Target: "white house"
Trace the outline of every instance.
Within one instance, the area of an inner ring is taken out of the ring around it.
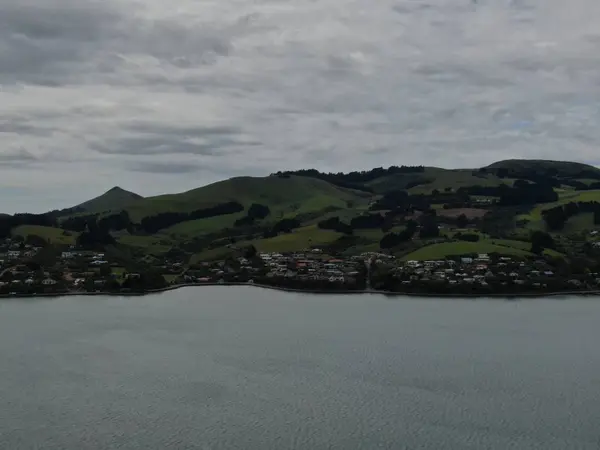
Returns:
[[[58,282],[50,278],[49,278],[42,280],[42,284],[46,286],[56,285],[57,283]]]
[[[102,265],[109,263],[107,261],[103,260],[96,260],[91,262],[91,265],[95,265],[99,266]]]
[[[70,259],[76,256],[74,252],[67,251],[63,251],[61,254],[61,258],[64,259]]]

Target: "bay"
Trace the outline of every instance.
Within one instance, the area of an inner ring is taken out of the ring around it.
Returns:
[[[598,449],[600,413],[600,298],[527,299],[523,301],[397,298],[374,295],[306,295],[245,287],[204,287],[183,289],[144,297],[70,297],[51,299],[17,299],[0,301],[0,448],[13,449],[378,449]]]

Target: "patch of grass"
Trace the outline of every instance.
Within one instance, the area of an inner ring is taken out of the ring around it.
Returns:
[[[182,222],[166,229],[160,231],[159,235],[166,235],[177,238],[180,237],[191,238],[202,235],[220,231],[226,228],[232,228],[236,220],[246,215],[245,211],[240,213],[220,216],[189,221]]]
[[[124,267],[111,267],[111,271],[115,276],[117,281],[122,282],[124,281],[124,277],[126,270]]]
[[[225,259],[226,257],[239,254],[239,251],[231,248],[223,247],[218,247],[220,248],[211,249],[192,255],[189,262],[191,264],[195,264],[199,262],[212,261]]]
[[[163,237],[157,236],[142,236],[124,235],[118,238],[118,243],[125,245],[138,248],[143,249],[145,253],[156,255],[162,254],[168,252],[172,247],[172,243]]]
[[[31,235],[40,237],[53,244],[66,245],[74,245],[79,234],[80,233],[68,231],[66,235],[64,230],[57,228],[33,225],[21,225],[12,230],[12,236],[21,236],[24,238]]]
[[[286,252],[301,251],[309,248],[332,243],[344,234],[329,230],[323,230],[313,225],[297,229],[291,233],[283,234],[276,237],[265,239],[256,240],[251,243],[261,252]]]
[[[445,259],[446,257],[472,253],[497,253],[505,255],[522,257],[533,256],[530,252],[522,249],[494,244],[490,241],[472,242],[464,242],[446,242],[426,246],[404,256],[401,260],[430,260]]]

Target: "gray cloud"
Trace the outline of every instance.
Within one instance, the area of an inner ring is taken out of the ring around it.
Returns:
[[[43,193],[54,186],[66,196],[73,194],[59,182],[67,176],[85,172],[89,186],[131,184],[147,194],[195,187],[205,180],[242,173],[265,174],[280,169],[318,166],[322,170],[346,170],[392,164],[427,164],[451,167],[484,165],[509,156],[597,161],[600,113],[599,2],[594,0],[548,1],[446,0],[419,2],[408,0],[297,1],[284,4],[268,0],[215,2],[179,1],[177,7],[159,0],[89,0],[0,0],[0,155],[5,154],[0,184],[16,185],[26,178]],[[38,173],[33,166],[46,164]],[[206,176],[197,178],[199,167]]]
[[[0,151],[0,164],[9,164],[22,163],[34,161],[38,159],[35,155],[25,149],[21,148],[15,149],[7,149]]]
[[[153,174],[184,174],[198,172],[201,168],[194,164],[187,163],[149,162],[140,162],[138,163],[133,163],[129,164],[130,170],[135,172],[139,172]]]

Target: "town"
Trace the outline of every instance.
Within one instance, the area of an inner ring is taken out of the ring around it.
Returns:
[[[80,293],[144,293],[188,285],[217,284],[251,284],[303,291],[326,292],[381,292],[434,295],[454,294],[459,295],[478,295],[577,292],[592,292],[600,289],[600,274],[583,267],[579,270],[571,264],[542,257],[526,259],[495,254],[477,254],[430,261],[402,260],[388,254],[371,252],[350,256],[325,254],[321,249],[315,248],[293,253],[259,253],[255,250],[239,256],[215,261],[191,263],[173,258],[140,263],[133,269],[107,253],[76,248],[58,249],[51,246],[37,246],[17,238],[9,238],[0,245],[0,295],[6,296],[75,294]]]

